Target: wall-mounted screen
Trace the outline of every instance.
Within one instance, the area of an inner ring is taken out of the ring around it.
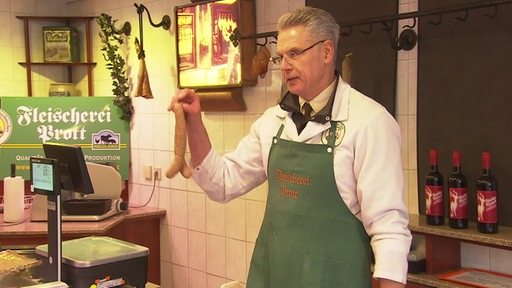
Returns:
[[[230,39],[235,29],[239,29],[241,9],[240,0],[220,0],[215,1],[203,1],[196,3],[175,7],[176,21],[176,33],[178,73],[178,87],[183,88],[240,87],[243,81],[242,76],[241,45],[234,45]]]

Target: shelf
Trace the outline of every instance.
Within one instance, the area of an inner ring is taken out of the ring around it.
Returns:
[[[87,75],[87,96],[93,96],[93,68],[97,63],[92,62],[91,23],[97,17],[93,16],[21,16],[16,16],[16,18],[23,20],[25,41],[25,62],[17,62],[26,68],[27,80],[27,92],[29,97],[33,96],[32,83],[32,66],[38,66],[45,67],[45,69],[50,69],[50,67],[67,67],[67,81],[62,82],[73,82],[73,72],[75,67],[85,67]],[[31,48],[30,40],[33,40],[30,34],[31,29],[30,28],[31,23],[36,22],[40,22],[50,21],[59,22],[62,26],[84,25],[84,43],[79,43],[81,50],[85,51],[85,59],[81,59],[83,62],[46,62],[32,61]]]
[[[93,16],[35,16],[23,15],[19,15],[15,18],[26,20],[61,20],[78,21],[91,20],[97,17]]]
[[[440,275],[445,273],[443,273],[434,275],[424,273],[420,274],[409,274],[408,277],[408,281],[417,284],[423,285],[428,287],[443,288],[470,288],[473,286],[469,286],[456,283],[440,279],[439,278]]]
[[[18,64],[23,65],[43,66],[85,66],[89,65],[94,66],[98,63],[95,62],[18,62]]]
[[[426,216],[422,215],[416,215],[410,214],[409,226],[410,232],[439,236],[453,239],[457,239],[466,242],[505,249],[512,250],[512,227],[499,226],[497,234],[484,234],[477,231],[476,222],[468,222],[468,229],[454,229],[449,227],[447,223],[441,226],[426,225]]]
[[[411,283],[410,287],[434,287],[438,288],[459,287],[472,287],[439,279],[440,275],[461,269],[460,256],[460,244],[464,242],[507,250],[512,250],[512,227],[500,226],[497,234],[485,234],[478,232],[476,222],[468,222],[468,229],[454,229],[449,226],[446,218],[445,225],[437,226],[427,224],[425,215],[410,214],[409,224],[409,228],[411,232],[425,237],[426,268],[426,273],[412,274],[408,274],[408,283]]]

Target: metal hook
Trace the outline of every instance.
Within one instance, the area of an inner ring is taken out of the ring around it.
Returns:
[[[266,46],[268,42],[268,38],[266,36],[265,38],[265,42],[262,44],[256,42],[256,45],[261,46]]]
[[[494,5],[494,10],[492,14],[489,14],[487,13],[483,15],[486,16],[491,19],[495,18],[497,14],[498,10],[498,5]]]
[[[138,54],[138,58],[140,59],[144,57],[145,57],[143,36],[143,27],[142,14],[144,10],[147,12],[150,23],[153,27],[163,27],[163,29],[168,30],[170,27],[171,21],[169,16],[168,15],[164,15],[161,22],[157,24],[155,24],[152,20],[148,9],[142,4],[138,5],[135,2],[134,5],[136,7],[139,18],[139,23],[140,45],[140,51]]]
[[[467,9],[466,8],[464,17],[455,17],[453,20],[453,22],[459,21],[464,22],[468,19],[469,13]]]
[[[401,28],[406,29],[406,28],[413,29],[416,25],[416,17],[414,17],[413,20],[413,24],[411,25],[405,25]]]
[[[438,14],[438,20],[436,21],[428,21],[429,24],[436,25],[436,26],[441,24],[442,20],[442,14]]]
[[[144,11],[145,10],[147,12],[149,21],[152,26],[157,28],[159,27],[163,27],[164,30],[168,30],[170,28],[171,22],[170,18],[168,15],[164,15],[160,23],[156,24],[153,22],[150,14],[148,9],[143,4],[137,5],[135,2],[134,5],[137,9],[137,12],[140,16]]]
[[[119,35],[124,34],[125,36],[129,36],[131,33],[131,26],[130,22],[126,21],[122,27],[123,28],[117,29],[114,26],[114,33],[118,34]]]
[[[409,51],[413,49],[416,45],[418,37],[414,29],[410,28],[403,30],[400,34],[398,38],[398,50],[402,50]]]

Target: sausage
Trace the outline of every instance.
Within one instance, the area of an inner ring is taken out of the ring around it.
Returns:
[[[353,73],[354,67],[353,69],[352,53],[347,53],[344,58],[342,62],[342,79],[347,83],[351,85],[353,85],[352,80]]]
[[[174,150],[174,158],[172,163],[166,172],[166,177],[171,178],[175,176],[179,170],[183,177],[188,178],[191,176],[191,171],[186,163],[185,158],[187,139],[185,119],[185,115],[181,103],[175,103],[173,107],[173,111],[175,115],[175,127]]]

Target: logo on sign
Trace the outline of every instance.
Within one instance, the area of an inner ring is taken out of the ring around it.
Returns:
[[[120,150],[121,146],[120,135],[120,133],[114,133],[113,131],[109,130],[103,130],[95,134],[94,132],[92,135],[92,150]]]
[[[0,109],[0,144],[3,144],[7,142],[12,133],[12,123],[11,119],[7,113],[3,110]]]

